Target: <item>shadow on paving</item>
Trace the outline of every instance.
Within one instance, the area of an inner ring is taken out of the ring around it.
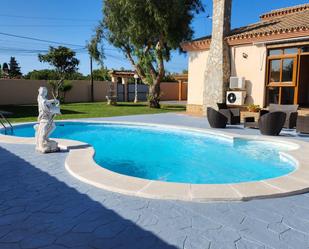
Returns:
[[[85,194],[81,193],[50,175],[42,171],[23,159],[0,147],[0,249],[31,248],[61,249],[68,248],[80,249],[83,248],[98,248],[102,249],[115,248],[128,248],[141,249],[148,248],[173,249],[177,247],[169,245],[154,234],[148,231],[144,230],[134,223],[138,220],[138,215],[131,220],[125,219],[113,211],[103,206],[102,204],[91,199]]]

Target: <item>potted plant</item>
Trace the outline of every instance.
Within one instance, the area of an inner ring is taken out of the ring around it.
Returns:
[[[258,105],[251,104],[247,106],[247,110],[250,112],[259,112],[261,109],[259,105]]]

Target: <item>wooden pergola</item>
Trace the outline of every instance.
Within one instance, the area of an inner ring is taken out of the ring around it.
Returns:
[[[128,100],[128,89],[127,84],[128,86],[128,81],[130,78],[134,78],[134,76],[136,73],[135,71],[125,70],[113,70],[109,72],[109,73],[111,77],[112,85],[110,88],[110,98],[114,97],[115,99],[118,93],[117,90],[117,84],[120,84],[119,83],[124,85],[124,101],[127,102]],[[186,90],[185,86],[183,85],[187,84],[188,80],[188,74],[176,74],[178,75],[173,75],[173,77],[178,83],[178,100],[181,101],[183,100],[183,91]]]
[[[124,71],[117,70],[113,70],[109,72],[113,86],[113,87],[115,90],[114,95],[117,96],[117,85],[118,83],[123,83],[121,84],[125,85],[124,90],[125,92],[124,97],[125,97],[124,101],[126,102],[128,101],[127,97],[128,98],[127,88],[126,86],[128,83],[128,79],[133,78],[136,73],[135,71],[123,70]],[[121,79],[121,82],[119,82],[118,78],[119,79]]]

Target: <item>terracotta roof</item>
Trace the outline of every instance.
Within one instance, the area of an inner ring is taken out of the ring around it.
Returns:
[[[135,73],[135,71],[129,70],[113,70],[109,71],[109,74],[112,76],[117,76],[115,77],[120,76],[118,77],[125,76],[130,76],[128,77],[132,76],[133,77]]]
[[[269,35],[273,33],[292,32],[303,30],[309,30],[309,8],[303,11],[297,12],[266,20],[263,20],[255,24],[249,25],[245,27],[239,28],[232,30],[231,34],[227,39],[232,39],[241,37],[242,38],[250,36]]]
[[[261,16],[261,20],[257,23],[253,24],[243,27],[237,28],[232,30],[229,36],[226,38],[230,45],[236,44],[240,44],[251,43],[255,40],[261,40],[259,41],[277,39],[286,37],[291,38],[289,37],[309,36],[309,4],[308,4],[291,7],[272,11]],[[188,51],[193,50],[204,49],[208,49],[211,41],[211,37],[207,36],[188,42],[182,44],[182,48]]]
[[[261,15],[260,17],[262,20],[271,19],[276,17],[285,15],[293,13],[298,12],[309,9],[309,4],[300,4],[302,5],[298,5],[290,7],[278,9],[272,11]]]

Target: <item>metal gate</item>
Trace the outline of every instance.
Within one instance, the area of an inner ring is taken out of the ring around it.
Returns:
[[[117,86],[117,101],[123,102],[124,100],[125,102],[125,86],[124,84],[118,83]]]
[[[117,86],[117,101],[122,102],[124,102],[126,99],[130,102],[130,101],[134,101],[135,97],[135,84],[124,84],[118,83]],[[148,90],[148,86],[144,84],[137,84],[137,91],[138,101],[145,101],[147,100]],[[126,97],[125,95],[127,92],[127,98]],[[127,89],[124,88],[127,87]]]
[[[148,86],[144,84],[137,84],[137,91],[138,101],[146,101],[147,99],[148,90]],[[128,101],[134,101],[135,97],[135,84],[128,84]]]

